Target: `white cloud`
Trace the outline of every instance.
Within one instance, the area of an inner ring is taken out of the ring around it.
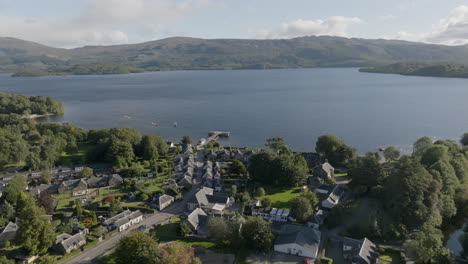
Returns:
[[[362,20],[356,17],[331,16],[323,20],[320,19],[316,20],[307,20],[299,19],[292,22],[283,24],[279,27],[271,30],[264,30],[257,33],[257,37],[261,38],[274,39],[292,38],[296,37],[312,35],[322,35],[343,36],[347,36],[347,30],[351,25],[355,24],[362,23]]]
[[[457,7],[452,10],[449,17],[442,19],[436,22],[429,31],[425,32],[412,33],[408,32],[399,32],[392,38],[414,41],[418,41],[430,43],[450,45],[457,45],[468,44],[468,6],[462,5]]]
[[[104,45],[128,43],[130,39],[130,34],[140,34],[149,40],[158,33],[169,30],[163,23],[170,23],[186,14],[208,6],[212,4],[211,0],[182,0],[178,1],[170,0],[80,0],[82,6],[77,15],[71,16],[42,17],[6,16],[0,15],[0,35],[19,38],[38,42],[43,44],[60,47],[74,47],[88,45]],[[134,36],[135,40],[140,37]]]

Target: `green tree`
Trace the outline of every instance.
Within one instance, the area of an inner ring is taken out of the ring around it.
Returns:
[[[181,139],[181,143],[185,145],[192,144],[192,140],[190,136],[183,136],[182,141]]]
[[[115,251],[115,253],[117,264],[140,264],[144,263],[149,264],[157,264],[161,263],[160,259],[160,255],[157,242],[153,238],[147,234],[141,231],[132,232],[120,239],[119,243]]]
[[[425,225],[421,230],[416,232],[413,239],[406,242],[404,248],[415,256],[418,263],[427,263],[436,257],[440,250],[443,246],[443,236],[442,232],[438,229],[434,227],[429,225]]]
[[[272,138],[268,138],[266,139],[267,143],[264,145],[266,146],[273,150],[277,152],[281,152],[282,151],[286,148],[288,148],[286,144],[285,143],[284,138],[280,137],[276,137]]]
[[[184,237],[188,236],[191,232],[190,228],[185,222],[181,222],[179,225],[179,231],[180,235]]]
[[[118,168],[126,168],[130,166],[135,158],[135,156],[133,148],[131,144],[127,142],[115,141],[117,142],[112,142],[109,148],[110,154],[110,159],[115,161],[114,162],[114,166]]]
[[[430,138],[426,136],[417,140],[413,145],[413,153],[417,155],[418,155],[422,154],[425,150],[433,144],[433,140]]]
[[[46,184],[50,184],[52,179],[52,174],[50,170],[46,169],[47,170],[43,170],[41,174],[40,179],[41,183]]]
[[[152,160],[157,160],[159,156],[159,153],[156,144],[157,139],[155,135],[150,134],[148,135],[143,136],[141,144],[142,151],[142,155],[145,160],[149,160],[154,161]]]
[[[270,197],[263,197],[260,203],[261,203],[261,206],[267,208],[267,207],[271,207],[272,203],[272,201]]]
[[[197,257],[193,258],[192,258],[189,263],[190,264],[202,264],[202,261]]]
[[[291,204],[291,208],[290,212],[291,216],[292,216],[299,221],[305,221],[311,217],[313,213],[313,209],[310,202],[307,198],[299,196],[299,197],[292,198],[290,202]]]
[[[7,201],[4,201],[4,202],[0,209],[0,216],[7,220],[11,220],[13,219],[15,214],[15,210],[13,206]]]
[[[15,264],[15,261],[11,259],[9,259],[5,256],[0,256],[0,264]]]
[[[400,152],[396,147],[392,146],[390,146],[385,149],[383,153],[384,157],[387,161],[389,161],[393,160],[393,161],[397,160],[400,156]]]
[[[429,173],[415,158],[405,157],[400,160],[397,168],[393,171],[384,185],[385,195],[385,203],[387,210],[393,217],[396,222],[404,224],[408,230],[419,229],[424,223],[431,222],[435,224],[440,224],[441,219],[437,220],[440,216],[440,214],[435,206],[437,203],[437,193],[440,187],[434,181],[432,177]]]
[[[467,146],[468,144],[468,133],[464,133],[460,141],[460,142],[463,146]]]
[[[144,168],[138,163],[133,163],[131,167],[127,170],[127,172],[126,176],[132,178],[140,177],[143,176],[144,172]]]
[[[358,158],[354,165],[350,168],[348,172],[348,176],[352,179],[351,183],[352,187],[365,186],[367,190],[375,186],[381,185],[386,177],[385,171],[378,159],[374,153],[367,153],[364,157]]]
[[[347,165],[356,158],[356,150],[346,145],[346,143],[337,137],[333,135],[324,135],[319,137],[316,143],[316,151],[328,159],[330,163],[340,166],[345,166]]]
[[[81,171],[81,178],[91,178],[94,174],[94,172],[92,168],[86,167]]]
[[[232,174],[242,176],[246,176],[247,174],[247,170],[245,166],[242,162],[238,160],[235,160],[229,164],[229,172]]]
[[[56,257],[49,255],[44,255],[43,257],[42,255],[36,263],[39,264],[54,264],[58,263]]]
[[[117,214],[122,211],[122,207],[121,203],[119,199],[116,199],[112,201],[109,207],[109,215],[112,216],[116,215]]]
[[[256,196],[256,197],[260,198],[264,196],[265,196],[265,192],[264,188],[260,187],[257,189]]]
[[[251,248],[267,252],[270,250],[272,245],[274,236],[271,229],[271,224],[260,218],[256,217],[248,217],[243,226],[242,231],[242,236],[245,240],[246,244]]]
[[[44,254],[53,244],[55,240],[55,233],[52,225],[45,216],[46,213],[43,208],[36,206],[33,198],[27,195],[24,205],[19,214],[19,221],[17,237],[16,236],[17,244],[22,246],[30,255],[40,254]]]
[[[75,214],[79,217],[77,218],[81,218],[83,216],[83,212],[81,200],[79,199],[75,201]]]
[[[427,167],[428,167],[440,160],[444,159],[448,159],[448,149],[446,146],[442,145],[437,145],[435,144],[425,149],[421,157],[421,163]]]
[[[15,175],[10,181],[8,185],[6,187],[3,195],[4,195],[6,201],[13,205],[16,205],[20,196],[22,192],[26,190],[27,186],[27,179],[25,176],[21,175]]]
[[[275,179],[271,176],[276,174],[275,170],[277,166],[276,164],[277,154],[270,150],[263,150],[257,153],[256,153],[251,156],[248,169],[249,173],[253,180],[261,183],[268,184],[272,184]]]
[[[208,221],[208,230],[209,236],[215,240],[220,244],[227,244],[227,237],[229,233],[229,229],[228,225],[222,218],[214,217],[215,218],[210,218]]]
[[[308,200],[312,208],[314,208],[318,205],[319,201],[319,200],[315,192],[309,191],[303,191],[300,196],[303,197]]]

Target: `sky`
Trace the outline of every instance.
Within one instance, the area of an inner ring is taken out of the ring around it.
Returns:
[[[457,45],[468,44],[468,0],[286,0],[118,0],[0,0],[0,37],[13,37],[38,42],[49,46],[69,48],[91,45],[104,45],[136,43],[177,36],[208,38],[235,38],[282,39],[313,35],[327,35],[347,37],[396,39],[448,45]]]

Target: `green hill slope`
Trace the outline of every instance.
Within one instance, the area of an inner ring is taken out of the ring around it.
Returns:
[[[94,46],[72,49],[57,49],[30,42],[8,38],[0,38],[0,71],[15,72],[19,71],[33,73],[37,70],[43,74],[74,74],[72,68],[77,66],[91,68],[119,68],[115,65],[124,66],[137,71],[142,70],[183,70],[206,69],[252,69],[275,68],[332,67],[364,67],[377,66],[404,61],[436,62],[445,61],[462,64],[468,64],[468,46],[445,46],[393,40],[375,40],[321,36],[312,36],[292,39],[278,40],[224,39],[202,39],[178,37],[136,44],[105,46]]]

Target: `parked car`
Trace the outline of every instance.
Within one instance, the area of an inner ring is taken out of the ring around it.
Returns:
[[[147,226],[145,225],[140,225],[138,228],[138,230],[143,231],[147,229]]]

